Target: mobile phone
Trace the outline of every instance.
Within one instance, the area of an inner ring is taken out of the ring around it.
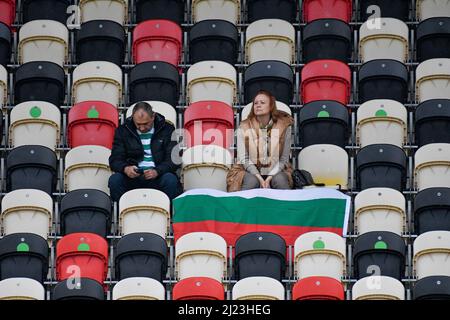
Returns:
[[[135,172],[139,174],[143,174],[144,173],[144,169],[142,168],[139,168],[135,169]]]

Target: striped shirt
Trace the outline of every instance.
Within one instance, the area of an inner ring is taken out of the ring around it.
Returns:
[[[154,128],[152,128],[149,132],[143,133],[138,130],[137,131],[138,134],[142,143],[144,151],[144,156],[143,161],[142,161],[138,164],[139,168],[141,168],[145,170],[150,169],[155,167],[151,150],[151,140],[154,133]]]

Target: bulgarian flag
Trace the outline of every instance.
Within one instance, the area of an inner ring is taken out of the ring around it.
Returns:
[[[173,200],[174,211],[173,218],[173,228],[175,241],[185,234],[193,232],[212,232],[218,234],[224,238],[229,246],[234,246],[235,242],[241,235],[251,232],[270,232],[278,234],[284,238],[288,246],[293,245],[298,236],[304,233],[314,231],[325,231],[337,233],[342,236],[346,235],[350,209],[350,197],[336,190],[327,188],[309,188],[311,189],[293,190],[256,189],[229,193],[211,189],[194,189],[186,192]]]

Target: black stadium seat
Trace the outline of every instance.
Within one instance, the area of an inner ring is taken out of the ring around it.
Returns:
[[[87,278],[81,278],[77,279],[73,278],[68,279],[60,282],[54,287],[52,296],[52,300],[66,300],[64,301],[73,300],[105,300],[105,295],[104,290],[102,285],[95,280]]]
[[[67,10],[71,3],[71,0],[22,0],[23,24],[33,20],[38,20],[42,19],[49,20],[54,20],[60,22],[65,25],[67,24],[67,20],[69,16],[67,13]]]
[[[237,63],[239,42],[238,37],[238,31],[235,25],[227,21],[221,20],[205,20],[195,24],[191,29],[189,35],[189,53],[191,64],[207,60],[217,60],[226,62],[233,65]]]
[[[285,20],[292,23],[295,23],[297,15],[297,5],[298,1],[294,0],[247,0],[247,4],[248,22],[251,23],[258,20],[265,19],[280,19]]]
[[[413,300],[450,300],[450,277],[441,275],[443,276],[431,276],[423,278],[417,281],[414,286],[413,290]]]
[[[236,279],[239,280],[248,277],[253,277],[257,276],[270,277],[280,281],[284,278],[286,267],[286,244],[283,238],[276,234],[268,232],[253,232],[243,235],[237,239],[235,246],[235,267]]]
[[[431,99],[433,100],[428,100],[420,104],[415,111],[415,133],[416,143],[419,147],[431,143],[450,143],[450,99]]]
[[[450,231],[450,188],[426,188],[417,194],[414,199],[414,213],[415,233],[419,235],[429,231]]]
[[[10,62],[12,41],[11,40],[11,31],[9,27],[3,23],[0,22],[0,65],[6,66]]]
[[[437,17],[435,18],[430,18],[423,21],[417,26],[417,59],[419,63],[429,59],[440,58],[450,58],[450,17]]]
[[[374,5],[379,7],[380,11],[380,17],[389,17],[398,19],[406,22],[409,18],[409,4],[412,2],[409,0],[394,0],[396,1],[388,0],[360,0],[359,5],[360,19],[364,22],[370,18],[376,17],[378,16],[374,16],[374,12],[370,9],[367,13],[369,7]]]
[[[77,33],[76,54],[77,63],[79,64],[90,61],[106,61],[114,63],[121,67],[124,61],[125,49],[125,33],[123,27],[117,22],[105,20],[94,20],[82,24],[80,29]]]
[[[183,23],[184,19],[185,0],[135,0],[136,20],[136,24],[147,20],[160,19],[164,19],[171,20],[179,24]]]

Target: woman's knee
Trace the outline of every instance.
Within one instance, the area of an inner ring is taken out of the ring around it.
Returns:
[[[284,172],[280,172],[273,176],[271,183],[271,187],[274,189],[290,189],[289,184],[289,180],[287,174]]]
[[[244,176],[241,190],[246,190],[253,189],[261,187],[260,186],[259,180],[257,179],[255,175],[249,173],[245,173],[245,176]]]

